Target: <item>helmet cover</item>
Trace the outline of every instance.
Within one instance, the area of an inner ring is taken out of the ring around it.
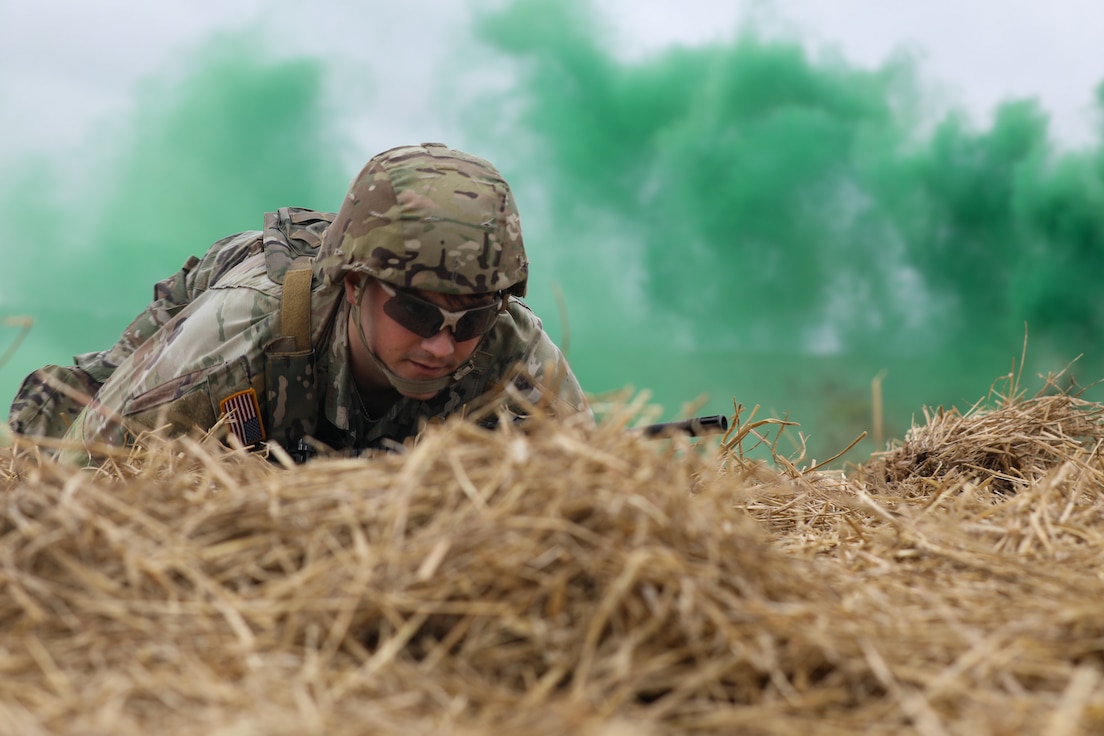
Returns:
[[[329,283],[337,283],[347,271],[362,272],[394,286],[452,294],[478,294],[504,292],[524,297],[528,271],[517,207],[508,184],[490,162],[438,143],[393,148],[372,158],[353,181],[339,211],[324,236],[315,265]]]

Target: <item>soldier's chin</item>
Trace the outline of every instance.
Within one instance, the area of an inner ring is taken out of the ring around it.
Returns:
[[[407,391],[399,390],[400,395],[416,400],[423,401],[429,400],[438,394],[440,390],[429,392],[420,392],[416,393]]]

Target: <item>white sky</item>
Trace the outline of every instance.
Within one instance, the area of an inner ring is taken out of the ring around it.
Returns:
[[[126,113],[135,81],[161,72],[201,38],[263,18],[273,34],[266,41],[274,47],[283,35],[290,48],[357,59],[386,59],[389,66],[402,65],[404,84],[376,90],[386,109],[401,109],[408,118],[402,126],[431,112],[431,101],[398,100],[422,83],[429,90],[436,55],[445,52],[426,40],[465,20],[467,3],[456,0],[404,0],[386,3],[351,0],[318,0],[309,4],[287,0],[102,0],[90,4],[67,0],[0,0],[0,120],[4,120],[0,152],[9,155],[32,148],[78,142],[89,124],[97,120]],[[834,48],[853,64],[875,67],[896,51],[906,49],[919,57],[922,81],[973,112],[980,122],[999,100],[1015,95],[1040,98],[1057,137],[1073,145],[1097,139],[1092,132],[1104,126],[1093,107],[1093,88],[1104,79],[1104,5],[1097,0],[923,0],[677,0],[602,0],[598,3],[625,56],[645,54],[666,44],[730,39],[742,18],[750,14],[823,46]]]

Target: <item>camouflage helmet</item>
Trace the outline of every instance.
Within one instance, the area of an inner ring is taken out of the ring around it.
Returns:
[[[353,181],[343,203],[323,237],[315,266],[331,285],[338,283],[347,271],[362,272],[394,286],[453,294],[478,294],[502,291],[520,296],[525,295],[528,270],[516,204],[508,184],[491,163],[437,142],[391,149],[373,157]]]

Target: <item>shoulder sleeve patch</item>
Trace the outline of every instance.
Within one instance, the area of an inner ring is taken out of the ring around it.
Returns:
[[[241,442],[245,446],[250,446],[265,439],[265,433],[260,414],[260,409],[257,395],[254,389],[250,388],[233,394],[220,401],[220,407],[221,415],[228,417],[227,427]]]

